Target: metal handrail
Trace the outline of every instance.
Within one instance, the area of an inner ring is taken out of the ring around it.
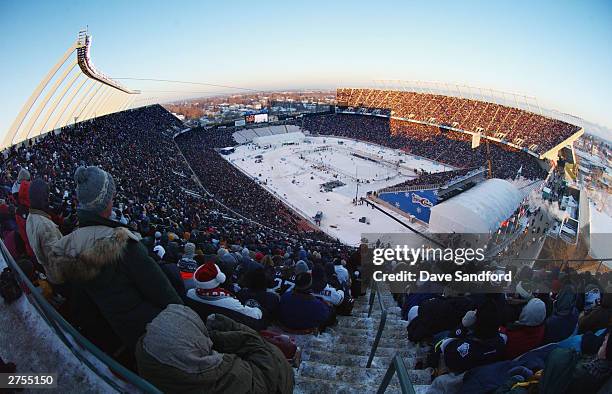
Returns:
[[[414,388],[409,378],[406,366],[402,357],[397,353],[393,358],[389,366],[377,391],[377,394],[383,394],[386,390],[391,381],[393,375],[397,372],[399,382],[401,391],[404,394],[415,394]]]
[[[37,309],[41,316],[49,325],[60,339],[78,359],[114,389],[121,393],[133,392],[134,388],[145,393],[161,394],[161,391],[151,384],[114,360],[83,336],[50,305],[16,263],[1,239],[0,241],[0,252],[6,263],[17,276],[17,280],[27,287],[29,291],[28,301]],[[82,351],[88,352],[103,364],[114,374],[133,387],[127,387],[111,377],[97,366]]]
[[[377,349],[385,327],[387,316],[387,310],[377,289],[377,284],[374,280],[370,291],[369,304],[368,317],[370,317],[373,308],[374,298],[377,298],[379,305],[381,309],[381,316],[378,329],[370,351],[370,352],[366,366],[366,368],[370,368]]]

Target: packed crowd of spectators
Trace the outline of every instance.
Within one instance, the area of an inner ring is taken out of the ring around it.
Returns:
[[[50,303],[87,338],[128,367],[135,370],[165,391],[181,391],[209,384],[219,392],[232,387],[241,392],[256,386],[267,392],[290,392],[293,385],[293,374],[287,360],[295,356],[295,345],[274,332],[263,332],[270,324],[310,332],[334,324],[336,313],[350,314],[354,295],[359,296],[358,260],[353,255],[353,250],[315,232],[304,232],[281,205],[275,205],[276,216],[265,216],[241,208],[248,221],[203,191],[171,136],[181,126],[173,116],[157,105],[96,118],[5,151],[0,182],[0,219],[3,240],[20,267]],[[266,192],[250,179],[237,176],[235,167],[217,167],[225,182],[235,182],[233,186],[263,196]],[[177,328],[188,337],[179,346],[167,335]],[[216,157],[216,151],[203,149],[198,161],[207,162],[206,153]],[[203,373],[206,365],[218,367],[219,373]],[[202,351],[200,361],[189,359],[195,350]],[[275,367],[270,370],[261,366],[262,358]],[[278,228],[273,229],[252,220],[259,219]],[[249,207],[261,211],[266,201]],[[3,278],[2,297],[8,291]],[[173,366],[171,377],[165,365]],[[195,361],[197,368],[184,362]]]
[[[444,125],[471,132],[485,132],[494,137],[499,133],[499,138],[535,152],[541,154],[556,146],[578,131],[579,127],[568,123],[523,110],[488,102],[455,97],[424,93],[367,89],[337,89],[337,101],[343,105],[355,107],[388,108],[392,111],[392,116],[415,120],[436,125]]]
[[[321,233],[312,229],[306,221],[298,216],[275,197],[260,186],[257,182],[238,170],[231,164],[220,156],[216,149],[235,145],[232,135],[231,129],[196,130],[177,136],[176,141],[187,160],[206,190],[227,207],[245,217],[272,228],[295,234],[301,234],[323,240],[332,241]]]
[[[393,188],[409,187],[413,186],[438,187],[445,185],[457,179],[466,175],[475,170],[474,168],[466,168],[468,169],[463,169],[431,173],[424,172],[419,174],[417,178],[410,179],[392,186],[388,187],[388,189]]]
[[[487,154],[487,147],[484,141],[474,150],[471,146],[471,137],[463,133],[450,131],[436,127],[378,117],[343,114],[327,114],[329,115],[307,116],[304,120],[304,128],[315,134],[341,136],[370,142],[396,149],[401,149],[409,153],[437,161],[460,168],[487,167],[487,157],[491,159],[493,176],[504,179],[514,178],[520,175],[528,179],[543,179],[546,174],[533,157],[504,145],[489,143],[489,154]]]
[[[418,362],[416,368],[430,368],[434,379],[429,392],[476,393],[578,393],[608,393],[612,387],[612,348],[609,337],[612,326],[612,273],[581,273],[567,267],[561,270],[557,267],[547,270],[536,270],[526,266],[517,271],[510,287],[494,284],[499,289],[489,294],[458,294],[438,283],[419,283],[410,287],[405,294],[397,294],[396,299],[408,324],[407,335],[411,342],[431,345],[429,353]]]
[[[231,134],[221,130],[195,130],[172,140],[170,131],[178,122],[158,105],[93,119],[5,153],[0,182],[0,219],[2,239],[24,273],[69,322],[100,348],[165,392],[247,392],[251,391],[291,393],[295,376],[290,365],[297,357],[296,345],[273,328],[299,333],[313,333],[335,324],[336,315],[350,315],[355,297],[363,296],[361,263],[366,246],[358,252],[302,228],[289,211],[254,182],[218,156],[214,148],[232,145]],[[552,392],[595,392],[609,382],[612,371],[612,341],[608,341],[612,312],[612,274],[593,276],[568,269],[545,272],[525,268],[517,274],[513,290],[503,289],[494,294],[450,294],[443,288],[421,288],[396,297],[407,322],[408,340],[432,344],[430,354],[414,368],[432,368],[433,389],[458,392],[518,392],[538,385]],[[396,148],[420,149],[420,145],[404,134],[392,133],[388,120],[363,116],[328,115],[305,118],[305,124],[311,131],[361,139]],[[501,150],[509,155],[504,169],[510,177],[522,166],[523,174],[531,170],[521,154]],[[428,136],[436,141],[448,137],[436,134]],[[232,185],[240,198],[228,195]],[[190,176],[193,167],[199,179]],[[541,292],[543,282],[550,291]]]

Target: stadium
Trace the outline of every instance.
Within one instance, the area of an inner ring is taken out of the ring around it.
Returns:
[[[542,109],[533,98],[458,85],[418,82],[382,81],[375,87],[338,87],[330,109],[273,119],[268,108],[241,119],[208,127],[186,123],[162,105],[141,99],[141,92],[102,73],[92,64],[92,37],[83,30],[26,101],[3,139],[2,184],[2,240],[3,296],[12,300],[0,309],[0,322],[16,346],[1,354],[3,371],[33,372],[55,371],[63,392],[184,392],[250,392],[345,393],[384,392],[425,393],[459,376],[466,393],[479,385],[484,368],[527,368],[519,356],[526,354],[543,370],[544,356],[530,352],[549,344],[548,352],[574,331],[526,345],[506,330],[507,323],[524,318],[520,308],[553,307],[552,292],[559,292],[559,268],[535,269],[547,235],[576,244],[581,227],[578,209],[556,221],[546,207],[547,197],[564,182],[576,180],[577,159],[573,144],[586,133],[579,118]],[[368,278],[364,255],[387,239],[372,234],[410,234],[437,243],[437,234],[484,234],[489,257],[497,263],[514,257],[525,270],[514,271],[523,283],[514,303],[455,294],[434,295],[449,288],[430,286],[401,295]],[[507,354],[497,345],[466,337],[444,340],[442,355],[432,338],[461,324],[478,329],[486,313],[509,309],[501,325]],[[581,194],[566,188],[557,197],[572,209],[579,205]],[[545,278],[558,287],[546,293],[534,283]],[[449,372],[444,375],[432,360],[436,354]],[[545,330],[543,320],[528,327]],[[188,359],[208,367],[185,366]],[[599,272],[598,281],[612,278]],[[177,334],[194,336],[178,341]],[[595,324],[589,331],[605,328]]]

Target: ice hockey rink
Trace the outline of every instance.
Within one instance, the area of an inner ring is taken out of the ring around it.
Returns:
[[[393,233],[410,231],[395,220],[366,205],[354,205],[353,199],[367,196],[367,191],[374,191],[416,177],[415,169],[436,172],[454,169],[446,165],[391,149],[368,143],[340,138],[296,135],[282,138],[275,142],[266,138],[263,144],[256,139],[252,142],[235,147],[235,152],[222,156],[278,197],[303,216],[312,220],[318,211],[322,211],[321,230],[349,245],[358,245],[362,233]],[[337,181],[345,184],[324,192],[322,184]],[[407,224],[407,218],[391,211],[387,211]],[[425,232],[427,227],[415,224],[409,225]],[[366,217],[365,223],[358,221]]]

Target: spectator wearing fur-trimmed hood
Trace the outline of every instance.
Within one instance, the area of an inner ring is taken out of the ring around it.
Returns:
[[[152,320],[169,304],[182,304],[182,300],[171,285],[159,266],[148,256],[148,252],[137,236],[117,222],[109,220],[114,193],[114,182],[110,174],[97,167],[80,167],[74,172],[79,202],[78,218],[80,227],[70,234],[53,243],[48,254],[49,261],[61,268],[61,279],[72,284],[75,292],[80,294],[72,297],[74,303],[93,301],[112,328],[126,345],[133,348],[137,340],[145,331],[145,325]],[[91,316],[78,316],[82,320],[87,320]]]

